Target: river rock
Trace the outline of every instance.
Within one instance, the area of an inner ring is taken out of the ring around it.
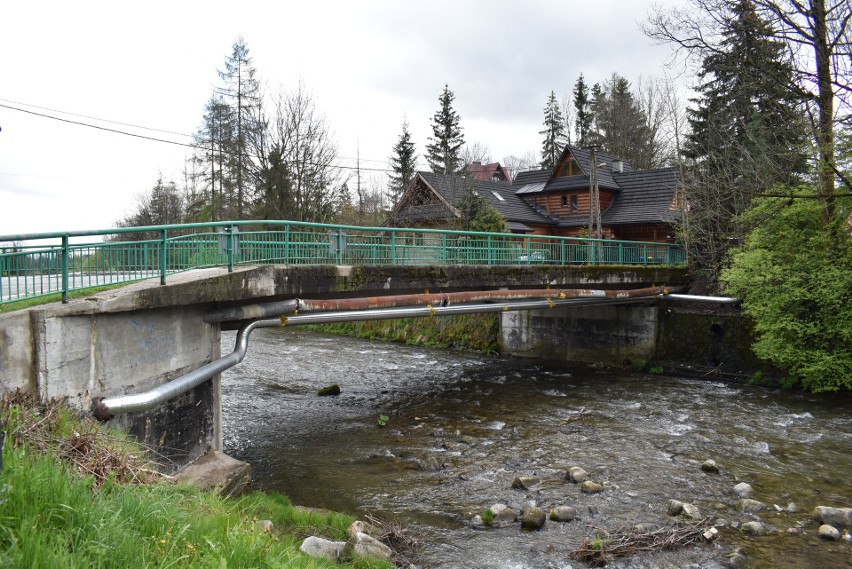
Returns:
[[[479,515],[475,515],[471,520],[470,522],[471,526],[476,527],[480,527],[484,525],[484,523],[483,518]]]
[[[750,522],[743,523],[740,529],[744,533],[754,536],[763,536],[767,535],[768,531],[766,527],[763,523],[756,521],[748,521]]]
[[[415,462],[417,469],[421,471],[432,472],[436,472],[444,469],[444,465],[434,457],[429,457],[425,459],[416,459]]]
[[[748,498],[752,494],[753,490],[752,486],[744,482],[740,482],[733,487],[733,492],[741,498]]]
[[[840,534],[839,530],[831,525],[827,524],[823,524],[819,527],[818,534],[819,538],[826,540],[833,541],[838,541],[840,538]]]
[[[300,547],[300,551],[308,556],[328,559],[333,561],[337,561],[341,550],[342,550],[346,542],[338,542],[329,540],[315,536],[310,536],[304,540]]]
[[[743,499],[738,502],[738,508],[740,512],[747,513],[756,513],[764,511],[766,509],[766,505],[759,501],[751,499]]]
[[[381,534],[381,529],[368,522],[357,520],[350,525],[347,531],[350,538],[354,536],[358,533],[364,533],[374,537],[377,535]]]
[[[505,527],[516,522],[517,518],[517,513],[513,510],[504,504],[496,504],[489,508],[493,514],[493,518],[490,524],[494,527]]]
[[[585,480],[581,485],[581,491],[585,493],[592,494],[599,493],[603,491],[603,486],[595,482],[589,480]]]
[[[340,553],[340,560],[346,560],[364,558],[372,558],[384,560],[390,560],[393,556],[393,550],[389,547],[376,539],[364,533],[358,532],[347,541]]]
[[[701,466],[701,470],[708,473],[718,474],[720,471],[718,464],[714,460],[708,459],[703,462]]]
[[[537,530],[542,528],[545,524],[546,516],[543,510],[537,507],[531,506],[523,509],[520,516],[521,526],[523,530]]]
[[[577,518],[578,516],[577,510],[573,507],[567,506],[556,506],[551,509],[549,513],[549,517],[552,521],[561,522],[567,522]]]
[[[530,476],[522,476],[515,479],[512,484],[512,489],[528,490],[534,485],[539,482],[538,478]]]
[[[274,527],[274,523],[270,520],[257,520],[254,525],[257,531],[266,533],[271,534]]]
[[[588,479],[588,473],[583,469],[577,466],[573,466],[568,469],[567,473],[566,478],[572,482],[577,483],[581,483]]]
[[[341,390],[338,384],[333,384],[322,388],[317,391],[317,396],[333,396],[340,395]]]
[[[668,514],[671,516],[676,516],[682,513],[683,509],[684,503],[680,501],[672,499],[668,504]]]
[[[701,519],[701,515],[699,509],[695,506],[689,503],[684,503],[682,510],[683,515],[691,519]]]
[[[812,515],[815,520],[823,523],[832,525],[836,527],[852,527],[852,508],[837,508],[822,506],[817,506],[814,510]]]

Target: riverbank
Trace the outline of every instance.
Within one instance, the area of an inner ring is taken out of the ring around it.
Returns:
[[[345,335],[362,339],[389,341],[408,345],[446,349],[470,350],[487,354],[499,353],[499,315],[491,313],[452,316],[440,316],[429,318],[412,318],[339,323],[305,327],[330,334]]]
[[[173,483],[144,460],[145,452],[125,436],[78,417],[64,404],[37,405],[34,397],[8,392],[2,402],[2,425],[5,436],[0,491],[0,567],[272,567],[314,569],[341,567],[336,562],[305,556],[298,549],[308,535],[344,541],[353,518],[341,514],[297,508],[283,494],[256,492],[235,499]],[[374,560],[361,559],[341,566],[365,569],[386,569],[394,565]]]

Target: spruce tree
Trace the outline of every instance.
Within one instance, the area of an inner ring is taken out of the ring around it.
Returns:
[[[690,202],[690,237],[695,247],[696,261],[714,273],[719,271],[730,244],[743,237],[744,229],[737,226],[737,219],[749,206],[754,196],[777,184],[793,184],[805,166],[804,148],[805,130],[798,104],[787,88],[792,69],[783,56],[783,44],[775,38],[775,31],[757,12],[751,0],[736,0],[729,3],[730,22],[724,31],[719,49],[705,56],[699,73],[698,98],[692,101],[697,105],[687,111],[691,132],[686,139],[685,154],[692,164],[688,172],[687,197]]]
[[[623,77],[614,73],[602,88],[596,85],[593,103],[595,119],[594,138],[596,143],[600,145],[602,151],[624,159],[636,168],[649,168],[653,166],[654,136],[647,124],[647,117],[630,89],[630,83]]]
[[[430,143],[426,145],[427,153],[425,157],[432,171],[437,173],[452,174],[459,174],[464,166],[460,157],[460,153],[464,143],[464,138],[461,131],[459,114],[451,107],[455,96],[446,85],[439,99],[440,107],[432,119],[433,136],[429,138]]]
[[[250,142],[258,136],[261,129],[261,98],[260,87],[245,40],[241,36],[233,43],[231,55],[225,59],[225,69],[217,72],[224,84],[216,91],[232,109],[231,115],[233,122],[231,129],[233,137],[229,145],[229,152],[231,157],[229,170],[231,181],[236,195],[230,196],[228,214],[239,219],[245,217],[253,190],[250,186],[254,166],[250,150]]]
[[[409,186],[415,175],[416,161],[415,145],[412,141],[408,122],[404,121],[402,127],[402,132],[397,142],[392,149],[393,153],[389,159],[390,166],[392,171],[389,175],[389,182],[388,186],[395,204]]]
[[[544,109],[544,129],[538,133],[544,137],[542,144],[542,160],[540,164],[542,168],[549,169],[554,168],[565,146],[568,142],[565,130],[566,126],[562,112],[554,91],[552,90]]]
[[[573,101],[576,119],[575,125],[577,145],[581,147],[585,146],[589,144],[589,135],[591,131],[593,120],[593,113],[591,109],[591,100],[588,86],[585,82],[582,74],[580,74],[573,91]]]

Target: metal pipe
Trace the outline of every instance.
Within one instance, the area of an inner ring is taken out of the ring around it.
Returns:
[[[602,294],[589,297],[561,298],[500,303],[436,306],[415,306],[288,315],[282,315],[277,319],[254,320],[242,326],[237,333],[234,350],[229,354],[162,385],[143,393],[94,399],[94,414],[98,419],[107,420],[118,414],[151,409],[188,391],[241,362],[247,353],[249,335],[256,328],[402,318],[542,309],[568,305],[586,305],[631,303],[658,296],[661,289],[644,289],[644,293],[619,296]]]
[[[271,327],[281,325],[278,319],[252,321],[241,327],[237,334],[234,350],[230,354],[209,363],[180,377],[148,391],[142,393],[94,399],[94,415],[101,420],[107,420],[117,414],[151,409],[192,389],[225,370],[230,368],[242,361],[247,351],[249,336],[254,329],[260,327]]]
[[[206,315],[203,320],[207,323],[213,323],[227,321],[260,319],[267,318],[293,312],[299,309],[299,299],[291,299],[291,300],[226,308]]]
[[[664,294],[660,297],[667,299],[690,301],[710,302],[728,304],[734,304],[740,302],[740,299],[735,297],[722,297],[684,294]]]
[[[290,326],[374,320],[425,317],[444,315],[454,315],[526,310],[545,309],[568,305],[620,304],[641,301],[641,297],[626,297],[622,299],[583,298],[528,301],[466,305],[434,306],[420,306],[356,310],[325,313],[321,312],[295,315],[281,315],[280,326]]]

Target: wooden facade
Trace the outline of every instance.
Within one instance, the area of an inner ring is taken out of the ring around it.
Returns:
[[[554,170],[520,172],[512,184],[498,180],[483,180],[420,171],[393,211],[390,223],[397,226],[441,228],[461,215],[455,205],[465,193],[473,191],[488,201],[505,219],[510,231],[517,233],[571,237],[588,237],[590,209],[590,171],[593,166],[589,150],[567,146]],[[679,197],[680,176],[677,169],[633,170],[629,163],[618,157],[597,153],[595,163],[600,198],[601,232],[604,239],[667,242],[675,242],[674,225],[680,221],[682,201]]]

